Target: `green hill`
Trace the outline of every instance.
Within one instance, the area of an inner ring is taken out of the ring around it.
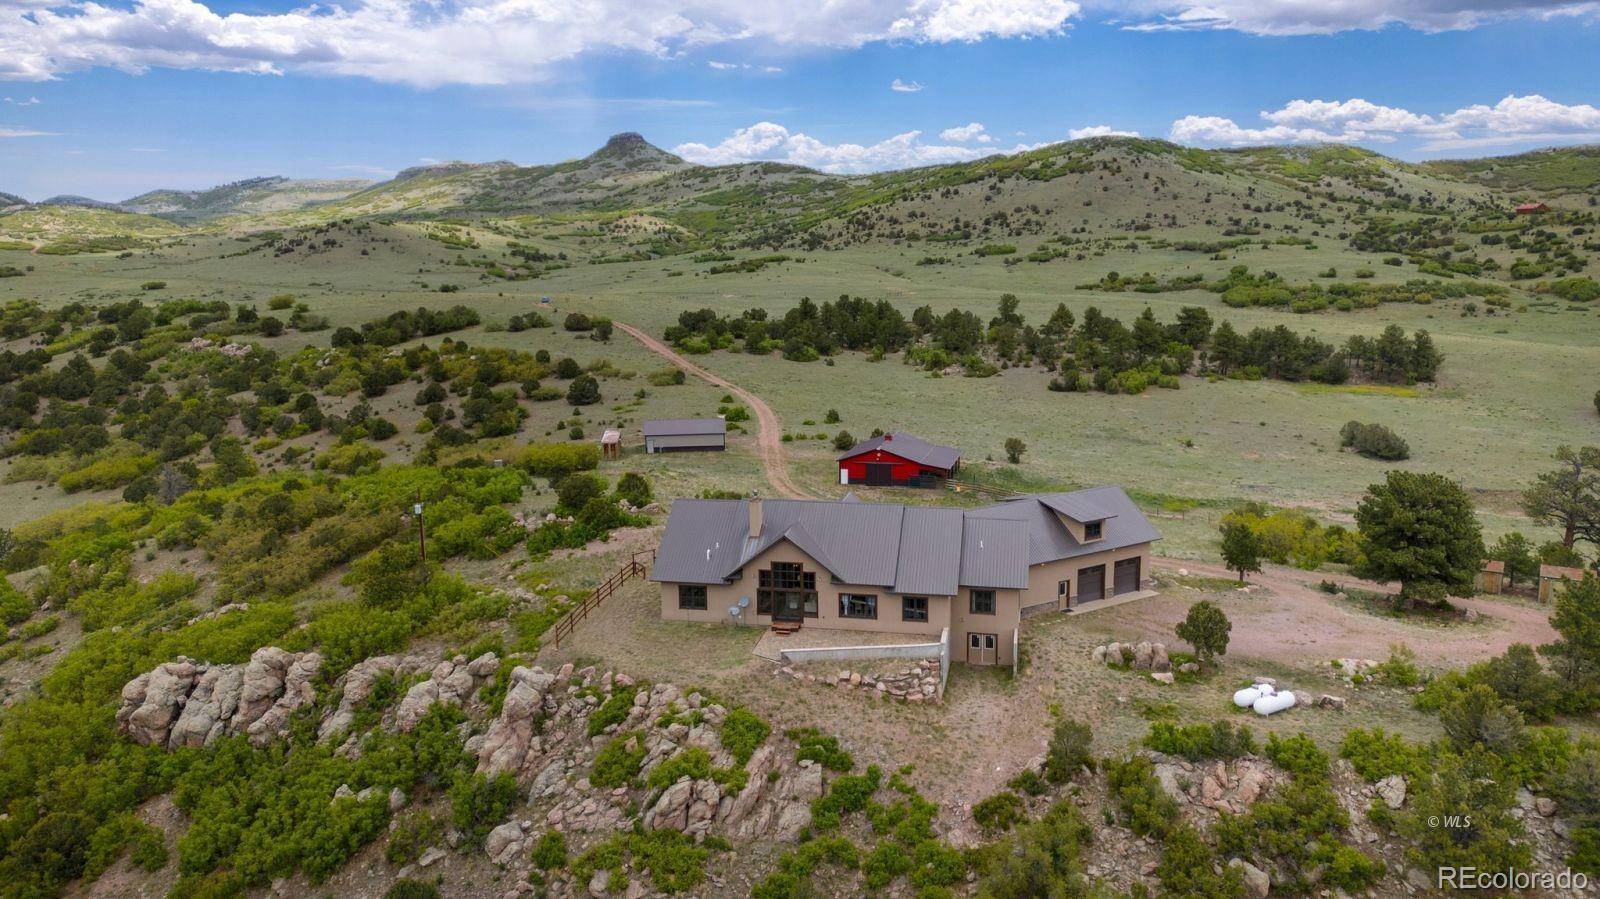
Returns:
[[[200,191],[160,190],[149,192],[122,202],[121,207],[133,212],[161,216],[175,221],[194,222],[232,215],[280,212],[340,199],[370,186],[373,182],[360,179],[327,180],[292,179],[279,176],[248,179]]]
[[[1526,189],[1551,192],[1592,189],[1600,184],[1600,145],[1543,149],[1515,155],[1480,159],[1431,161],[1420,165],[1423,170],[1447,177],[1469,179],[1501,189]]]

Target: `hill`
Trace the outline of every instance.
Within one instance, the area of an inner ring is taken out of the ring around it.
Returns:
[[[280,212],[340,199],[370,186],[372,181],[360,179],[323,180],[313,179],[296,179],[274,176],[248,179],[201,191],[161,190],[148,192],[122,202],[121,207],[133,212],[161,216],[175,221],[194,222],[232,215]]]
[[[80,207],[94,209],[105,209],[116,210],[121,208],[117,204],[76,195],[57,195],[41,201],[38,205],[45,206]]]
[[[1510,156],[1463,160],[1441,160],[1422,163],[1422,169],[1442,176],[1473,180],[1502,189],[1529,189],[1537,191],[1563,191],[1592,189],[1600,184],[1600,145],[1581,146],[1543,149]]]

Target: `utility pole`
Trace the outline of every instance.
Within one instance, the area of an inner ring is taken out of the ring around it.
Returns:
[[[416,501],[413,507],[413,512],[417,522],[420,563],[425,574],[427,570],[424,513],[424,504],[421,499],[420,488],[416,495]]]

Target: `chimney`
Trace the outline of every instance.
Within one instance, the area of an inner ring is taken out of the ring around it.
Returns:
[[[752,492],[747,502],[748,516],[748,538],[755,539],[760,537],[763,523],[762,501],[758,493]]]

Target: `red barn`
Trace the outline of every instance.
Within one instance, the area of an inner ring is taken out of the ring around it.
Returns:
[[[1532,202],[1518,205],[1515,209],[1516,215],[1525,215],[1548,212],[1549,208],[1544,202]]]
[[[866,440],[838,457],[841,484],[863,484],[869,486],[891,486],[934,487],[955,474],[960,465],[960,452],[956,448],[932,444],[911,435],[890,433]]]

